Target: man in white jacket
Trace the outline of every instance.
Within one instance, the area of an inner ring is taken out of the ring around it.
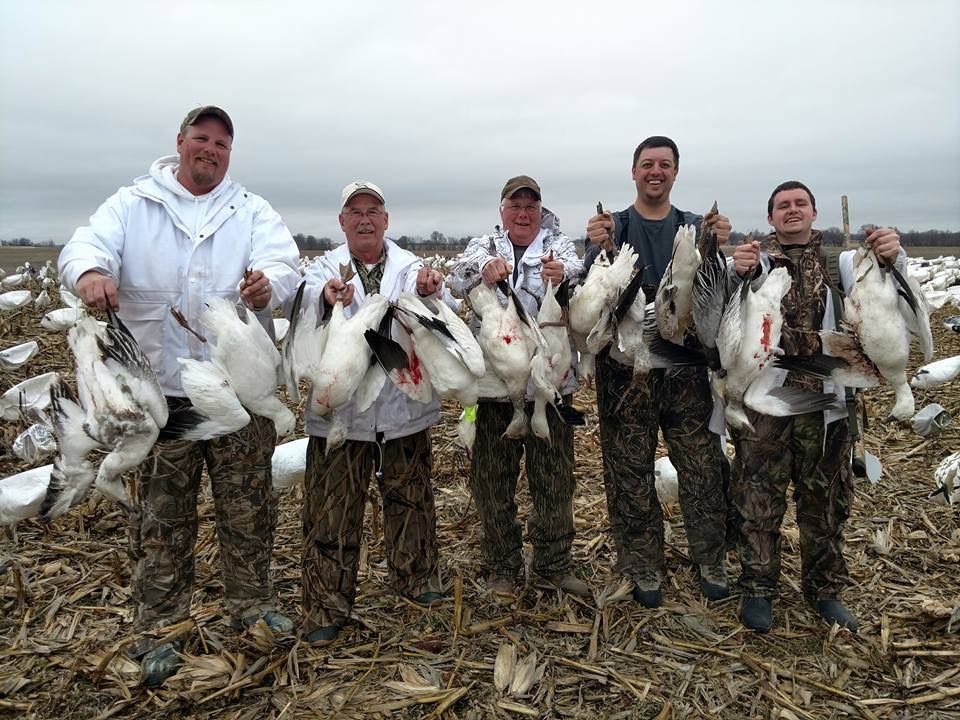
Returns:
[[[364,513],[371,473],[375,473],[384,505],[384,540],[394,590],[425,607],[441,599],[434,497],[431,483],[432,457],[429,427],[439,421],[439,403],[435,396],[427,405],[410,399],[389,382],[385,382],[375,402],[361,413],[352,401],[336,410],[346,429],[346,440],[337,447],[327,448],[331,425],[313,411],[308,400],[304,425],[309,437],[304,482],[303,539],[303,634],[307,642],[319,646],[329,644],[347,621],[354,603]],[[339,220],[347,241],[315,261],[306,271],[303,304],[321,302],[325,314],[341,301],[346,317],[352,315],[370,294],[378,293],[394,301],[403,292],[415,292],[423,298],[444,292],[440,273],[423,265],[422,260],[385,237],[389,219],[382,190],[371,182],[355,181],[342,190]],[[352,267],[353,276],[345,282],[341,276],[341,267]],[[369,357],[367,347],[355,349]],[[328,337],[328,349],[337,339]]]
[[[274,309],[295,291],[299,278],[297,247],[282,220],[267,202],[227,177],[234,132],[229,114],[214,105],[189,111],[176,138],[177,155],[158,158],[148,173],[111,196],[90,219],[90,225],[78,228],[59,256],[62,283],[89,305],[104,309],[109,302],[129,328],[157,374],[172,412],[190,405],[180,384],[178,358],[209,359],[205,345],[174,323],[170,309],[178,309],[191,324],[196,324],[208,298],[218,296],[246,302],[266,326]],[[189,617],[194,577],[194,548],[197,532],[197,497],[204,464],[211,478],[225,590],[225,608],[237,630],[262,618],[274,632],[290,632],[293,622],[277,612],[269,573],[278,501],[271,482],[271,458],[276,436],[272,421],[254,415],[247,426],[232,434],[207,441],[160,440],[135,474],[136,499],[129,526],[135,630],[145,635],[133,648],[134,657],[142,656],[142,682],[157,686],[177,670],[181,642],[156,644],[149,633]]]

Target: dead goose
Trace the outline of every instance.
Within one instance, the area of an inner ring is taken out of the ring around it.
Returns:
[[[696,244],[696,226],[691,224],[678,228],[674,241],[671,259],[664,272],[656,294],[655,305],[657,324],[662,338],[679,345],[683,345],[686,330],[693,326],[693,285],[702,260]]]
[[[92,481],[92,467],[85,455],[98,445],[111,451],[100,463],[95,476],[96,488],[125,507],[132,505],[120,477],[123,473],[137,466],[148,454],[168,416],[168,407],[155,374],[130,332],[107,305],[108,322],[104,327],[89,315],[84,317],[68,332],[68,343],[75,359],[78,397],[62,381],[51,390],[51,430],[56,438],[59,450],[41,514],[47,520],[55,518],[83,499]]]

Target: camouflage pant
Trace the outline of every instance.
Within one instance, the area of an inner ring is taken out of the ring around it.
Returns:
[[[230,435],[200,442],[178,440],[157,443],[145,461],[135,470],[136,505],[128,527],[136,630],[141,631],[183,620],[189,616],[194,580],[194,547],[197,535],[197,501],[204,464],[210,476],[223,577],[226,612],[235,617],[246,617],[275,608],[269,572],[277,514],[277,496],[271,482],[271,458],[275,443],[275,425],[268,419],[254,415],[249,425]],[[183,402],[180,398],[170,398],[171,407]]]
[[[515,501],[521,456],[525,451],[526,475],[532,502],[532,510],[527,522],[528,535],[533,547],[533,568],[539,574],[548,578],[568,570],[571,561],[570,552],[574,535],[572,500],[575,487],[573,476],[573,428],[563,422],[552,407],[546,408],[551,441],[550,445],[531,434],[517,440],[501,438],[513,414],[512,404],[504,402],[481,401],[477,410],[475,447],[469,475],[469,482],[481,522],[481,550],[486,566],[492,574],[514,576],[519,574],[523,565],[521,529],[516,520],[517,508]],[[532,411],[532,403],[527,403],[527,412]]]
[[[747,410],[755,433],[737,432],[734,436],[737,451],[731,486],[731,498],[741,517],[740,537],[737,548],[742,568],[740,584],[748,595],[771,597],[776,596],[780,567],[781,541],[780,528],[785,511],[788,486],[793,480],[802,559],[801,588],[807,601],[837,596],[848,583],[847,567],[843,554],[843,526],[848,517],[853,494],[850,443],[847,422],[839,421],[830,424],[824,437],[822,413],[814,413],[788,418],[764,416]]]
[[[377,479],[383,503],[384,538],[392,582],[397,592],[414,597],[424,592],[440,590],[434,497],[431,483],[432,461],[429,429],[405,437],[386,441],[381,444],[349,440],[325,456],[326,440],[312,435],[308,443],[305,476],[305,501],[303,513],[303,580],[304,632],[309,633],[319,627],[345,624],[354,602],[364,515],[370,477],[380,463]]]
[[[713,404],[705,372],[701,367],[651,371],[646,378],[634,381],[632,369],[616,362],[603,353],[597,358],[596,379],[605,488],[611,529],[618,552],[617,570],[637,581],[660,577],[664,563],[663,513],[655,488],[654,463],[658,439],[658,426],[662,430],[671,461],[678,473],[679,498],[692,560],[700,565],[722,562],[726,548],[728,506],[726,498],[727,462],[718,436],[707,429]]]

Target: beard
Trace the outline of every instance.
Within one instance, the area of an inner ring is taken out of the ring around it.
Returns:
[[[214,179],[213,171],[206,171],[202,169],[194,168],[191,171],[191,179],[195,186],[201,187],[212,186]]]

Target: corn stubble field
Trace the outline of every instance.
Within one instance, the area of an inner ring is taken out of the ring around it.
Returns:
[[[575,566],[596,593],[592,603],[527,587],[517,605],[494,605],[481,591],[478,520],[466,484],[467,460],[454,442],[458,407],[444,406],[442,422],[434,429],[434,469],[442,568],[449,599],[425,611],[390,592],[374,484],[364,539],[355,619],[329,648],[313,649],[293,639],[274,639],[261,626],[239,636],[228,629],[223,610],[212,502],[206,490],[201,500],[196,589],[191,622],[170,632],[189,636],[183,670],[156,692],[138,687],[138,666],[123,653],[131,640],[125,519],[118,507],[93,498],[48,527],[28,520],[0,541],[0,716],[22,718],[452,718],[847,718],[947,718],[960,716],[960,534],[958,510],[933,504],[927,499],[936,463],[960,447],[960,426],[956,421],[938,437],[925,440],[906,428],[880,422],[893,400],[886,387],[868,393],[867,449],[881,459],[885,474],[877,485],[859,482],[846,538],[852,584],[844,599],[862,622],[859,637],[825,627],[804,603],[799,592],[799,543],[791,505],[784,528],[784,569],[773,631],[764,636],[745,631],[737,621],[738,597],[707,606],[699,596],[678,506],[664,508],[670,527],[664,607],[651,612],[629,601],[629,588],[612,570],[614,555],[607,528],[594,393],[584,387],[574,401],[587,410],[588,424],[576,431]],[[0,319],[0,347],[36,338],[42,350],[18,375],[0,370],[0,392],[28,375],[55,370],[73,379],[64,337],[39,328],[40,311],[28,308]],[[273,574],[282,611],[296,617],[300,590],[300,489],[282,495]],[[932,317],[937,358],[960,354],[960,336],[943,327],[949,306]],[[0,434],[0,477],[27,468],[8,448],[24,424],[5,423]],[[915,391],[918,407],[937,401],[960,418],[960,393],[956,382],[934,391]],[[531,507],[524,489],[518,502],[522,521]],[[727,567],[736,578],[736,559],[731,552]],[[923,362],[914,352],[910,371]]]

